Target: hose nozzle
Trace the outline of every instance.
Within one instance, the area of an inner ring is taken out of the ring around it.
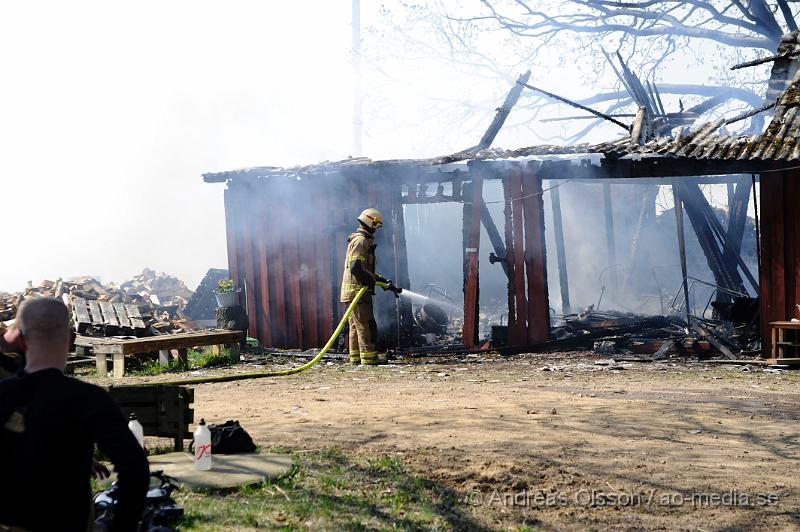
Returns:
[[[382,287],[386,291],[390,291],[394,293],[395,297],[399,297],[403,290],[403,289],[394,285],[392,281],[388,281],[386,282],[376,282],[376,285]]]

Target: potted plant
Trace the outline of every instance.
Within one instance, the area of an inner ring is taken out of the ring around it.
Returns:
[[[235,282],[231,279],[222,279],[218,281],[217,289],[214,292],[219,307],[230,307],[238,305],[238,295],[241,290],[235,287]]]

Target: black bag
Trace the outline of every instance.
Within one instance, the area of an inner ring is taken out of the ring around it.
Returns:
[[[209,424],[208,428],[211,434],[212,454],[233,454],[250,453],[256,451],[256,446],[251,437],[240,424],[238,420],[229,420],[221,424]],[[194,441],[190,445],[190,451],[194,451]]]
[[[176,486],[171,479],[161,471],[153,471],[151,475],[150,484],[145,501],[145,505],[138,528],[138,532],[176,532],[169,524],[181,519],[185,512],[174,500],[171,495]],[[115,481],[109,489],[99,492],[94,497],[95,519],[95,531],[101,531],[109,530],[117,503],[117,495],[118,487]]]

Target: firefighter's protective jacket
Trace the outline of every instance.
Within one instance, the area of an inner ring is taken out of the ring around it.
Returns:
[[[340,302],[348,302],[352,301],[356,294],[363,286],[359,280],[351,273],[351,264],[355,261],[362,261],[363,270],[375,278],[375,250],[374,237],[367,230],[362,227],[348,237],[348,247],[345,260],[343,277],[340,298]],[[373,288],[369,293],[374,293],[374,285]]]

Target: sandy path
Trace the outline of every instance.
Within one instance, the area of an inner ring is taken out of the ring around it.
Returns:
[[[201,385],[196,387],[196,416],[212,420],[239,419],[260,445],[309,450],[330,446],[382,453],[397,453],[427,476],[463,492],[468,500],[499,524],[521,514],[538,526],[580,527],[595,521],[599,527],[715,529],[726,527],[800,528],[798,467],[800,463],[800,372],[769,373],[758,369],[661,364],[627,364],[621,371],[595,365],[594,361],[519,357],[511,361],[466,359],[448,364],[421,364],[366,368],[323,366],[293,377]],[[700,507],[689,500],[696,491],[739,498],[739,507],[709,501],[711,507]],[[746,508],[760,493],[766,494],[756,507]],[[567,500],[546,501],[546,495]]]

